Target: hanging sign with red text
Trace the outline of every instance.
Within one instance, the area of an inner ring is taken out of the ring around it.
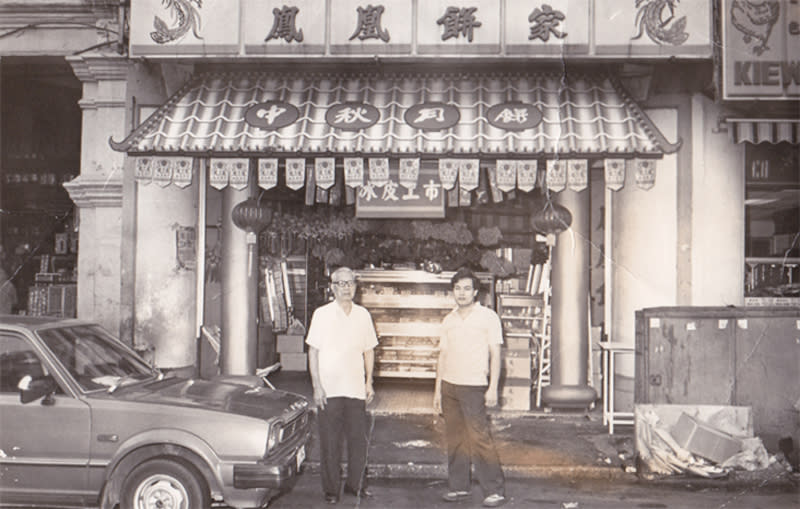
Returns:
[[[420,168],[417,186],[409,187],[407,181],[401,186],[398,167],[392,165],[387,182],[382,186],[377,186],[370,182],[357,189],[356,212],[356,217],[361,218],[445,218],[445,191],[440,183],[437,170],[432,168]]]

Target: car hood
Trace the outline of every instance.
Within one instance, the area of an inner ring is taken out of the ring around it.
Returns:
[[[110,394],[104,393],[102,397],[133,402],[194,408],[232,413],[266,420],[286,412],[293,413],[308,406],[307,400],[299,395],[283,391],[232,383],[216,382],[193,378],[168,378],[163,380],[148,383],[125,386]]]

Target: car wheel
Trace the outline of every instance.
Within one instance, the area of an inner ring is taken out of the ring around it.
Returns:
[[[125,480],[122,488],[120,509],[185,509],[206,508],[210,506],[209,491],[203,479],[193,469],[173,460],[161,459],[154,459],[143,463],[134,468]]]

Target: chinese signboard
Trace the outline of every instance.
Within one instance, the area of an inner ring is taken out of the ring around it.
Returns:
[[[440,181],[438,171],[432,168],[421,168],[417,166],[414,172],[415,180],[408,177],[408,167],[404,168],[401,176],[400,168],[393,166],[389,168],[388,180],[376,184],[371,178],[357,190],[356,211],[356,217],[363,218],[445,218],[445,196],[447,192]]]
[[[130,55],[147,57],[282,56],[435,56],[441,55],[478,57],[527,56],[672,57],[711,58],[711,2],[700,0],[545,0],[382,0],[366,2],[362,0],[188,0],[169,2],[158,0],[138,0],[131,5]],[[779,1],[725,0],[729,3],[768,4]]]
[[[723,99],[746,99],[761,98],[797,100],[800,96],[800,3],[796,0],[724,0],[722,13],[723,37]]]

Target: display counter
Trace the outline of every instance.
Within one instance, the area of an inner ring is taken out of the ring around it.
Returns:
[[[435,379],[441,321],[455,306],[451,291],[450,280],[455,272],[442,272],[437,274],[416,270],[395,270],[368,269],[355,271],[359,289],[355,300],[371,312],[380,344],[375,351],[374,377],[423,378]],[[479,298],[484,305],[494,309],[494,277],[490,274],[478,273],[482,286]]]

